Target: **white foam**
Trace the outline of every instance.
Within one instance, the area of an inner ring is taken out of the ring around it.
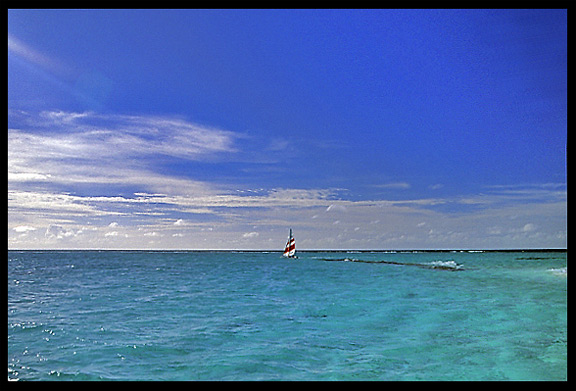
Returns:
[[[567,267],[563,267],[563,268],[552,269],[548,269],[549,272],[551,272],[556,275],[563,276],[567,276]]]
[[[451,260],[449,261],[434,261],[429,263],[432,267],[447,268],[455,269],[455,270],[459,269],[463,266],[458,264],[455,261]]]

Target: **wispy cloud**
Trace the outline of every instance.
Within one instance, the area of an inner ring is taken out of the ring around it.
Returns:
[[[381,189],[394,190],[406,190],[411,188],[410,184],[406,182],[395,182],[391,183],[388,183],[372,185],[372,187]]]
[[[238,150],[236,133],[198,125],[182,119],[147,116],[110,115],[53,111],[34,116],[20,114],[20,125],[9,130],[9,246],[16,248],[35,247],[110,248],[281,248],[288,226],[296,230],[301,248],[432,248],[469,247],[483,248],[556,246],[561,248],[566,240],[566,189],[564,184],[541,184],[518,186],[491,186],[480,194],[424,198],[353,200],[345,198],[346,190],[334,188],[240,188],[164,172],[156,162],[161,159],[217,162],[220,156],[235,154]],[[401,190],[411,188],[407,181],[378,185],[382,189]]]
[[[24,127],[19,129],[10,129],[8,133],[9,185],[19,183],[82,184],[132,185],[144,188],[148,191],[161,191],[167,188],[178,188],[184,191],[199,191],[203,186],[197,182],[159,175],[153,167],[156,159],[162,157],[199,161],[205,159],[209,160],[222,153],[233,153],[236,135],[232,132],[198,125],[180,119],[144,116],[110,115],[99,115],[92,113],[70,113],[55,111],[41,113],[37,116],[29,115],[21,122]]]
[[[444,187],[444,184],[438,183],[436,184],[435,184],[428,186],[428,189],[432,190],[436,190],[440,189]]]
[[[509,195],[505,203],[498,195],[493,201],[486,195],[481,208],[470,210],[465,208],[447,213],[431,206],[445,204],[466,206],[470,199],[418,200],[390,201],[386,200],[358,201],[332,199],[337,193],[328,189],[322,190],[283,189],[250,195],[241,195],[218,193],[208,196],[194,196],[140,193],[133,198],[62,195],[24,192],[9,194],[9,202],[20,218],[13,221],[13,244],[37,237],[36,245],[43,242],[50,246],[56,242],[73,246],[140,248],[150,245],[166,248],[275,248],[281,246],[285,233],[281,228],[294,227],[298,233],[300,246],[311,248],[449,248],[464,246],[472,248],[537,247],[545,243],[556,243],[560,248],[566,239],[565,221],[566,203],[552,194],[547,201],[519,199]],[[48,235],[41,236],[52,223],[64,229],[50,229]]]
[[[31,149],[36,157],[42,159],[60,158],[92,159],[113,158],[122,159],[140,157],[152,154],[160,154],[193,160],[197,160],[210,154],[222,152],[234,152],[233,143],[237,135],[233,132],[197,125],[181,119],[148,116],[108,115],[98,115],[94,113],[70,113],[58,111],[40,113],[38,117],[28,116],[28,124],[32,131],[22,131],[14,130],[9,132],[10,152],[22,154]],[[49,132],[38,133],[38,130],[49,130]],[[26,146],[26,151],[17,147]]]
[[[9,52],[16,54],[27,61],[54,73],[61,73],[64,71],[68,71],[66,66],[61,62],[44,54],[10,34],[8,36],[8,48]]]

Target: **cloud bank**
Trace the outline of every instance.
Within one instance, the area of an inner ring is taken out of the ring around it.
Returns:
[[[180,118],[51,111],[35,115],[23,112],[11,113],[14,125],[9,130],[9,192],[9,248],[75,248],[282,249],[289,227],[293,228],[300,248],[395,249],[426,248],[509,248],[564,247],[566,243],[566,188],[564,184],[534,184],[488,187],[482,194],[443,198],[351,200],[345,197],[346,189],[249,188],[242,185],[240,177],[234,185],[196,179],[195,173],[171,173],[166,167],[183,162],[218,164],[240,153],[237,141],[241,137],[234,132],[198,125]],[[405,191],[411,187],[406,181],[374,185],[385,190]]]

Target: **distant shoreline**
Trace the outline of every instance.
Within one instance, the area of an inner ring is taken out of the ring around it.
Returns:
[[[322,249],[314,250],[310,249],[304,250],[298,250],[299,253],[315,253],[319,252],[324,253],[341,253],[345,252],[350,253],[481,253],[488,252],[492,253],[497,252],[544,252],[567,253],[567,249],[562,249],[554,248],[552,249],[426,249],[404,250],[368,250],[346,249],[340,250],[328,249]],[[274,253],[282,253],[282,250],[269,250],[265,249],[259,250],[235,250],[231,249],[227,250],[217,249],[96,249],[67,249],[8,249],[8,251],[49,251],[60,252],[83,251],[102,252],[106,251],[117,252],[180,252],[184,253],[189,252],[211,252],[234,253],[261,253],[265,252]]]

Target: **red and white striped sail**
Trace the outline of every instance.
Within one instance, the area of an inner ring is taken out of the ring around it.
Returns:
[[[284,250],[283,256],[288,257],[294,257],[296,252],[295,245],[295,240],[293,236],[292,235],[292,231],[290,228],[290,234]]]

